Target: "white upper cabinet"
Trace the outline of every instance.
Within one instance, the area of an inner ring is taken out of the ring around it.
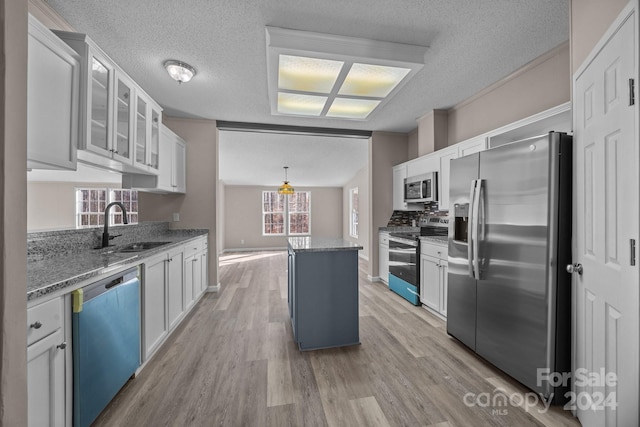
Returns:
[[[138,169],[154,174],[158,174],[160,163],[160,138],[161,108],[147,95],[139,90],[137,96],[135,119],[135,164]]]
[[[393,210],[407,210],[407,205],[404,200],[404,180],[407,176],[407,167],[406,163],[404,163],[393,167],[393,190],[392,194],[393,200]]]
[[[134,101],[134,82],[122,73],[117,72],[115,76],[115,88],[114,93],[115,97],[114,108],[114,113],[115,127],[113,149],[114,158],[118,158],[125,163],[131,163],[133,146]]]
[[[438,169],[439,173],[438,178],[438,208],[441,210],[448,210],[449,208],[450,171],[450,161],[458,157],[459,148],[454,146],[436,152],[439,163]]]
[[[60,169],[75,170],[79,127],[78,113],[79,109],[80,75],[79,55],[36,19],[29,14],[27,85],[28,98],[27,107],[27,169]]]
[[[438,152],[431,154],[427,155],[416,158],[407,162],[407,177],[412,177],[424,174],[431,172],[437,172],[439,169],[439,162],[437,156],[434,156]]]
[[[160,123],[158,127],[159,136],[158,141],[158,154],[151,154],[151,158],[158,162],[157,171],[157,175],[129,174],[124,174],[122,181],[123,188],[133,188],[142,191],[165,193],[186,193],[186,142],[164,125]],[[137,152],[140,147],[136,147]],[[150,113],[153,114],[153,108]],[[152,132],[154,128],[150,128]]]
[[[78,144],[78,160],[96,166],[120,172],[151,174],[157,174],[159,166],[159,127],[162,111],[161,107],[154,101],[85,34],[60,31],[53,32],[80,55],[80,134]]]
[[[180,137],[176,135],[172,160],[172,187],[174,192],[185,193],[186,191],[186,143]]]
[[[459,153],[458,157],[463,157],[472,154],[480,152],[486,150],[487,146],[487,138],[483,136],[475,138],[457,144],[458,146]]]

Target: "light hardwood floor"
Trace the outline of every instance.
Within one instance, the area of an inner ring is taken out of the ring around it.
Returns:
[[[221,258],[221,292],[204,296],[192,313],[162,347],[138,377],[128,383],[96,421],[97,426],[475,426],[580,426],[570,413],[555,406],[545,413],[542,405],[528,407],[523,399],[529,391],[478,357],[446,334],[445,323],[422,308],[413,306],[388,290],[384,284],[366,280],[365,263],[360,264],[360,345],[336,349],[300,352],[293,341],[287,306],[286,252],[260,252],[256,253],[224,254]]]

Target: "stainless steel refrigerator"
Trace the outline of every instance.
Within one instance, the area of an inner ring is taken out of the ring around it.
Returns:
[[[571,135],[552,132],[547,135],[527,139],[450,161],[450,210],[447,332],[484,358],[526,386],[556,403],[565,402],[564,393],[569,390],[568,384],[555,387],[548,381],[550,373],[570,372],[571,288],[570,276],[563,267],[571,262]]]

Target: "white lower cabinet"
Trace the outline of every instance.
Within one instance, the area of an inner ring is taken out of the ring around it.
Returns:
[[[28,426],[64,426],[66,422],[66,394],[65,365],[67,346],[65,339],[64,325],[62,313],[62,298],[57,298],[31,308],[27,312],[28,323],[27,344]]]
[[[447,247],[443,245],[431,244],[425,242],[421,242],[420,269],[420,299],[422,304],[426,307],[442,316],[446,317],[447,311],[448,264],[447,257]]]
[[[167,263],[168,269],[168,304],[169,330],[176,326],[181,316],[184,312],[185,305],[184,290],[184,255],[183,248],[169,252]]]
[[[168,260],[166,253],[152,258],[145,262],[143,269],[143,339],[144,346],[143,351],[143,361],[147,360],[162,342],[168,332],[167,283],[168,274],[166,265]]]
[[[200,295],[202,273],[201,262],[202,242],[206,237],[192,240],[193,241],[164,253],[148,259],[144,262],[142,286],[143,292],[143,362],[149,359],[170,333],[182,320]]]
[[[201,261],[200,265],[201,267],[201,278],[200,287],[201,285],[200,293],[204,293],[209,285],[208,268],[208,251],[206,237],[204,240],[203,252],[202,250],[200,257]]]
[[[388,284],[389,264],[389,234],[385,232],[381,232],[379,235],[379,277],[381,281]]]

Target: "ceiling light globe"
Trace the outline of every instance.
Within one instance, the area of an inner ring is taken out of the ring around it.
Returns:
[[[169,75],[180,84],[185,83],[191,80],[196,73],[195,68],[183,62],[175,60],[169,60],[164,63],[164,66]]]

